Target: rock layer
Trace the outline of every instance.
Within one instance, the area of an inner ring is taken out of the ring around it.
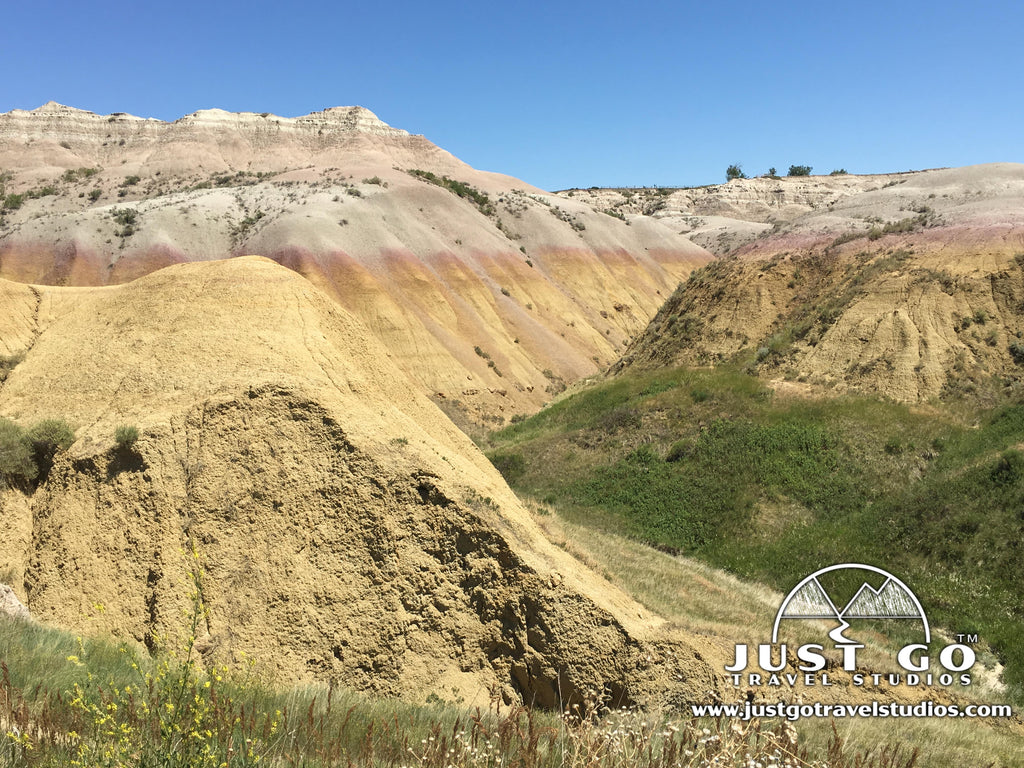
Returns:
[[[123,115],[102,116],[50,103],[33,112],[17,111],[0,115],[0,168],[9,171],[3,191],[20,202],[0,215],[0,278],[53,285],[116,285],[172,264],[247,254],[261,254],[304,274],[365,323],[411,377],[454,416],[495,423],[540,406],[568,381],[593,373],[614,359],[691,269],[709,261],[710,255],[666,225],[640,216],[627,223],[578,201],[563,199],[506,176],[476,171],[425,139],[388,126],[367,110],[356,107],[330,109],[300,118],[206,110],[169,123]]]

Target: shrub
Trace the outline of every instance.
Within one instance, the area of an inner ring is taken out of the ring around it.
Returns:
[[[52,467],[54,457],[58,450],[66,450],[74,443],[74,433],[70,426],[63,419],[46,419],[35,424],[27,431],[26,435],[31,445],[36,465],[39,471],[39,477],[45,479]]]
[[[692,438],[685,438],[672,444],[666,456],[665,461],[671,463],[680,461],[686,459],[694,453],[696,446],[696,441]]]
[[[807,176],[811,175],[812,167],[804,165],[790,165],[788,172],[788,176],[792,177],[803,176]]]
[[[845,168],[835,169],[835,170],[831,171],[830,176],[849,175]]]
[[[37,473],[37,468],[32,459],[32,452],[31,445],[25,435],[24,430],[15,423],[7,419],[0,418],[0,478],[7,484],[34,479]]]
[[[1008,486],[1016,484],[1020,478],[1024,478],[1024,453],[1015,449],[1010,449],[1003,452],[996,464],[991,471],[990,476],[993,483],[998,486]]]
[[[740,164],[734,164],[727,167],[726,174],[727,182],[737,179],[742,179],[747,178]]]
[[[94,188],[94,189],[90,191],[88,196],[90,200],[94,202],[100,198],[102,194],[102,190],[98,188]]]
[[[25,194],[13,194],[13,193],[6,196],[3,201],[3,208],[7,210],[15,210],[19,208],[23,205],[25,198]]]
[[[489,457],[491,462],[507,482],[511,484],[525,473],[526,466],[524,457],[522,453],[507,453],[503,454],[496,454]]]
[[[140,435],[138,428],[131,425],[119,425],[115,431],[115,439],[116,445],[119,450],[132,450]]]

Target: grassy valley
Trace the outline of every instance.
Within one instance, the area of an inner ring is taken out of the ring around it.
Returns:
[[[793,388],[774,390],[735,366],[712,369],[681,368],[624,375],[586,387],[534,416],[491,435],[489,457],[518,492],[537,498],[576,525],[614,531],[672,552],[682,553],[785,592],[808,572],[838,562],[867,562],[889,569],[914,586],[932,622],[950,632],[974,632],[993,653],[980,655],[990,667],[997,660],[1006,666],[1003,678],[1012,701],[1024,698],[1024,609],[1020,598],[1019,549],[1024,529],[1024,403],[1010,401],[978,413],[956,403],[909,406],[863,396],[819,398]]]

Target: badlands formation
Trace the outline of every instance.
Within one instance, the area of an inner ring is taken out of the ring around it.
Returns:
[[[470,423],[499,423],[539,407],[569,382],[596,372],[613,362],[685,276],[711,256],[670,226],[649,217],[612,215],[579,201],[555,196],[504,175],[477,171],[423,138],[391,127],[360,107],[334,108],[292,119],[263,114],[203,110],[169,123],[122,114],[103,116],[51,103],[37,109],[0,114],[0,169],[6,206],[0,216],[0,278],[45,285],[96,286],[123,283],[172,264],[259,254],[297,271],[360,319],[404,371],[452,416]]]
[[[37,487],[12,487],[0,492],[0,568],[14,575],[14,591],[38,620],[142,643],[187,632],[196,561],[202,568],[201,589],[210,613],[200,627],[199,646],[209,660],[236,662],[243,651],[283,681],[320,681],[423,701],[431,693],[485,706],[491,693],[552,708],[594,688],[620,703],[694,699],[720,686],[710,664],[699,651],[707,642],[673,629],[547,540],[489,462],[388,358],[379,341],[329,296],[295,273],[259,256],[167,267],[123,285],[97,288],[32,286],[0,280],[0,339],[24,355],[0,386],[0,416],[24,423],[60,416],[76,427],[76,438]],[[130,449],[114,440],[119,424],[136,425],[142,436]]]
[[[764,231],[693,275],[678,289],[614,368],[713,363],[739,356],[768,377],[819,386],[834,391],[861,390],[911,402],[952,394],[982,394],[993,387],[1018,387],[1024,373],[1024,165],[1006,163],[875,177],[743,180],[701,193],[708,209],[745,217]],[[664,217],[695,216],[692,208],[674,212],[666,205]],[[780,203],[774,208],[765,202],[775,195]]]
[[[502,175],[476,171],[424,139],[390,127],[362,108],[337,108],[295,119],[208,110],[168,123],[120,114],[102,116],[52,104],[0,116],[0,416],[22,424],[62,417],[75,429],[75,441],[42,479],[0,491],[0,568],[36,619],[145,643],[183,631],[197,561],[208,607],[198,642],[211,661],[254,655],[283,681],[325,681],[423,701],[431,692],[483,704],[489,694],[553,707],[595,688],[620,703],[705,701],[719,694],[733,639],[692,634],[663,622],[548,540],[493,467],[443,412],[476,427],[535,410],[571,381],[601,370],[625,352],[617,366],[709,363],[744,354],[765,374],[842,389],[866,387],[910,401],[999,378],[1012,383],[1023,360],[1024,166],[1004,165],[889,176],[740,181],[701,190],[576,190],[555,196]],[[142,434],[134,446],[117,445],[115,431],[126,424]]]

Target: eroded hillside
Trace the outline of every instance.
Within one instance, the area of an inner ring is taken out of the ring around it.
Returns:
[[[679,634],[667,635],[661,621],[545,539],[485,457],[402,374],[357,320],[301,277],[265,259],[253,257],[167,268],[119,287],[53,288],[4,283],[0,335],[23,356],[0,386],[0,415],[25,424],[41,418],[65,418],[76,430],[75,441],[38,485],[16,484],[2,494],[3,568],[15,572],[15,590],[37,618],[70,628],[107,631],[142,644],[186,631],[197,562],[207,606],[199,644],[209,659],[236,660],[242,650],[270,667],[281,680],[337,681],[349,687],[420,698],[433,691],[482,703],[491,687],[507,698],[552,706],[591,686],[621,701],[689,697],[718,683]],[[141,437],[132,445],[116,444],[114,434],[124,424],[137,426]]]
[[[678,289],[614,369],[685,362],[705,364],[745,355],[763,375],[819,385],[837,391],[860,389],[907,401],[926,400],[950,392],[975,392],[990,387],[1015,386],[1024,372],[1024,165],[1002,164],[910,174],[879,189],[849,196],[793,220],[696,273]]]
[[[362,107],[334,108],[299,118],[205,110],[169,123],[122,114],[103,116],[50,103],[32,112],[18,111],[0,115],[0,278],[52,286],[120,284],[170,264],[249,254],[264,255],[306,276],[364,323],[415,382],[450,413],[477,421],[503,421],[517,413],[534,410],[569,382],[595,372],[614,360],[692,268],[708,262],[709,253],[649,216],[615,217],[583,203],[551,195],[510,177],[477,171],[423,138],[388,126]]]

